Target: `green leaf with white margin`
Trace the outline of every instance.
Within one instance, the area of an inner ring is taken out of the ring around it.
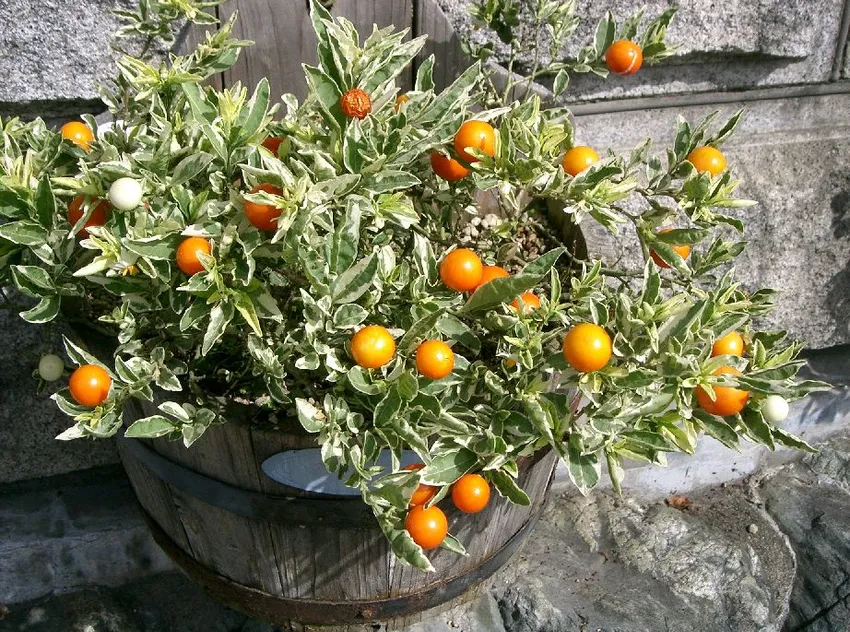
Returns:
[[[522,293],[536,287],[548,273],[566,249],[559,247],[546,253],[527,265],[515,276],[494,279],[478,288],[472,295],[461,310],[467,313],[490,309],[505,302],[513,300]]]
[[[739,450],[738,439],[737,433],[725,422],[703,411],[697,410],[693,410],[693,417],[697,424],[710,436],[724,444],[726,446],[735,450]]]
[[[299,421],[306,431],[312,433],[316,433],[322,430],[325,425],[325,415],[318,408],[305,399],[301,398],[296,398],[296,409]]]
[[[0,237],[19,245],[30,246],[37,246],[46,243],[48,235],[46,229],[31,220],[21,220],[0,225]]]
[[[13,265],[11,269],[13,280],[20,291],[26,295],[35,298],[40,298],[56,294],[56,287],[53,279],[45,269],[37,266]]]
[[[36,212],[39,223],[46,228],[51,229],[54,225],[57,214],[55,198],[52,189],[49,177],[46,173],[40,181],[36,190],[35,201]]]
[[[63,335],[63,342],[66,353],[74,365],[80,366],[86,364],[92,364],[102,367],[113,379],[117,378],[111,368],[105,365],[94,356]]]
[[[250,296],[242,292],[233,291],[231,295],[235,298],[234,303],[236,309],[257,336],[262,336],[262,332],[260,324],[254,304]]]
[[[817,449],[812,446],[802,439],[788,432],[781,428],[772,425],[770,429],[775,440],[785,446],[795,449],[811,453],[817,453]]]
[[[365,69],[364,73],[366,81],[362,87],[367,93],[372,94],[383,84],[400,74],[412,61],[421,50],[427,41],[427,36],[419,36],[394,47],[388,54],[384,55],[377,61],[379,65]]]
[[[368,148],[366,136],[363,132],[362,122],[354,118],[346,128],[343,140],[343,161],[346,168],[352,173],[360,173],[367,163],[367,159],[364,153]]]
[[[173,423],[164,417],[157,415],[153,415],[138,420],[129,426],[125,432],[125,437],[132,438],[155,438],[169,435],[177,429]]]
[[[614,491],[618,494],[622,494],[621,484],[624,477],[624,470],[621,457],[612,449],[610,447],[606,447],[605,454],[608,472]]]
[[[41,298],[38,304],[29,310],[20,313],[21,317],[28,322],[34,324],[42,324],[51,321],[58,315],[61,305],[61,298],[57,295]]]
[[[178,186],[187,182],[197,176],[207,168],[214,159],[214,155],[204,152],[200,152],[188,156],[181,160],[174,168],[171,183],[172,187]]]
[[[206,330],[203,340],[201,355],[205,356],[221,337],[232,320],[235,312],[233,304],[227,301],[219,301],[212,309],[210,315],[210,321]]]
[[[197,84],[187,82],[180,84],[190,106],[193,117],[216,154],[221,160],[226,161],[228,157],[228,151],[224,139],[220,133],[212,127],[211,121],[215,118],[217,113],[206,100],[201,87]]]
[[[416,321],[406,332],[402,337],[398,344],[398,351],[402,354],[406,354],[413,350],[418,344],[436,325],[445,312],[445,308],[441,308],[430,313]]]
[[[412,123],[418,126],[436,122],[442,119],[447,113],[457,111],[458,105],[471,91],[481,78],[481,63],[477,62],[464,71],[454,82],[434,99]]]
[[[493,470],[489,472],[489,478],[500,495],[510,500],[512,503],[525,506],[530,505],[530,499],[526,493],[518,486],[515,479],[501,469],[497,470]]]
[[[320,68],[303,65],[306,79],[312,93],[317,97],[321,113],[325,121],[332,130],[339,130],[344,119],[339,104],[342,94],[334,80]]]
[[[433,90],[435,86],[433,78],[433,70],[435,61],[435,57],[432,53],[425,60],[420,63],[416,73],[415,84],[415,90],[421,92],[427,92]]]
[[[378,265],[378,259],[371,253],[369,256],[359,261],[335,279],[331,287],[331,295],[333,304],[341,304],[354,302],[368,290],[372,285],[376,276]]]
[[[244,144],[259,131],[264,124],[268,112],[270,97],[270,90],[268,81],[264,76],[258,83],[250,100],[241,110],[235,126],[240,131],[232,144],[233,147],[238,147]]]
[[[578,435],[572,434],[569,439],[567,454],[567,465],[570,478],[582,494],[586,495],[595,487],[599,480],[601,471],[601,464],[599,460],[598,454],[582,454],[581,438]]]
[[[470,557],[463,545],[457,538],[450,534],[446,534],[444,539],[440,546],[442,548],[465,557]]]
[[[334,231],[329,265],[330,273],[334,274],[342,270],[347,270],[356,258],[360,239],[360,225],[363,209],[369,206],[370,202],[363,197],[351,195],[346,199],[346,209],[344,215]]]
[[[446,485],[451,484],[465,474],[473,470],[478,464],[478,458],[476,454],[467,448],[459,448],[443,454],[435,456],[427,466],[420,470],[420,477],[423,482],[432,485]]]

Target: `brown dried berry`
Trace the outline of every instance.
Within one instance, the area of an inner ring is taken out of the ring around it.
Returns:
[[[366,92],[359,88],[355,88],[347,91],[341,98],[340,105],[343,114],[348,118],[352,118],[363,119],[371,112],[372,106],[370,97]]]

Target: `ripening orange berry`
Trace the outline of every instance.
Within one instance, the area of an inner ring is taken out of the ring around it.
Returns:
[[[351,354],[355,361],[360,367],[372,369],[381,367],[388,363],[393,358],[396,348],[395,340],[387,329],[378,325],[369,325],[356,332],[351,340]]]
[[[409,97],[404,94],[400,94],[395,100],[394,107],[395,111],[399,111],[403,104],[409,102]]]
[[[177,264],[181,271],[190,276],[205,270],[198,255],[200,253],[207,255],[211,255],[211,245],[208,240],[200,237],[188,237],[182,241],[178,247],[176,254],[176,258]]]
[[[90,202],[94,207],[84,225],[78,233],[81,237],[86,238],[89,234],[85,227],[100,226],[106,222],[112,208],[107,201],[100,199],[95,199]],[[84,216],[84,205],[87,197],[83,195],[78,195],[68,204],[68,219],[72,227]]]
[[[65,124],[60,128],[60,132],[63,139],[70,141],[89,152],[90,146],[94,139],[94,135],[90,127],[86,124],[80,121],[72,121]]]
[[[243,212],[250,223],[260,230],[267,231],[275,231],[277,228],[277,220],[280,215],[282,210],[274,206],[245,200],[243,203]],[[282,193],[281,189],[269,183],[263,183],[251,189],[249,193],[254,194],[262,191],[271,195],[280,196]]]
[[[465,513],[477,513],[484,509],[489,502],[490,494],[490,487],[487,481],[480,474],[465,474],[458,479],[453,485],[451,491],[452,500],[456,508]]]
[[[495,131],[493,127],[486,122],[475,120],[471,120],[463,123],[456,134],[454,140],[454,147],[460,159],[468,163],[478,162],[478,158],[466,152],[467,147],[478,150],[491,157],[495,156]]]
[[[91,407],[98,406],[106,400],[111,386],[112,380],[108,373],[100,366],[91,364],[79,366],[71,375],[69,381],[69,388],[72,398],[81,405]]]
[[[608,333],[601,327],[593,323],[581,323],[571,328],[563,342],[563,354],[566,360],[577,372],[593,372],[606,366],[612,355],[612,342]]]
[[[405,520],[405,528],[415,543],[426,550],[438,547],[444,540],[448,531],[448,523],[445,514],[436,506],[432,506],[426,509],[421,504],[410,509]]]
[[[713,345],[711,353],[712,357],[720,355],[734,355],[739,357],[743,355],[744,351],[744,341],[740,333],[736,331],[732,331],[724,336],[716,340]]]
[[[688,156],[687,160],[695,167],[698,172],[703,173],[707,172],[713,177],[717,176],[725,170],[727,165],[726,159],[723,153],[715,147],[707,146],[695,148]]]
[[[420,344],[416,351],[415,362],[417,370],[420,374],[430,379],[436,380],[445,377],[451,373],[454,367],[454,355],[451,347],[444,342],[439,340],[426,340]]]
[[[562,160],[562,166],[566,173],[572,176],[576,176],[600,160],[599,156],[591,147],[585,146],[575,146],[566,152]]]
[[[409,505],[411,506],[424,505],[433,498],[436,493],[438,488],[435,486],[420,483],[411,498]],[[420,463],[416,463],[405,466],[403,469],[410,471],[416,471],[423,468],[424,464]]]
[[[500,266],[493,265],[495,266],[484,266],[482,270],[482,275],[478,287],[480,287],[489,282],[497,278],[505,278],[510,276],[506,270]]]
[[[370,96],[360,88],[353,88],[344,93],[340,100],[340,107],[344,116],[350,118],[364,119],[372,110],[372,104]]]
[[[522,302],[522,313],[527,314],[541,307],[541,301],[533,292],[526,292],[521,295],[519,299],[514,299],[510,304],[515,310],[520,311],[520,299]]]
[[[457,160],[443,155],[437,152],[433,152],[430,159],[432,169],[437,176],[448,181],[457,181],[462,179],[469,175],[470,170],[464,166]]]
[[[440,276],[444,284],[451,289],[460,292],[471,291],[479,286],[483,273],[483,266],[479,257],[471,250],[464,248],[457,248],[446,255],[440,265]]]
[[[700,407],[710,414],[724,417],[737,414],[746,406],[750,395],[749,391],[733,387],[713,386],[716,400],[712,400],[708,392],[702,387],[696,388],[696,398]],[[726,375],[737,376],[742,374],[739,370],[730,366],[724,366],[714,371],[713,375]]]
[[[270,151],[275,155],[278,155],[278,150],[281,144],[286,138],[280,137],[275,137],[269,136],[262,141],[262,146],[266,148]]]
[[[606,63],[610,71],[618,75],[625,76],[635,74],[641,67],[643,60],[643,55],[642,50],[638,44],[628,40],[617,40],[607,50],[605,54]]]
[[[691,251],[690,245],[671,245],[674,251],[683,259],[687,259]],[[660,267],[669,269],[671,266],[665,261],[661,257],[658,253],[653,250],[650,250],[650,254],[655,263]],[[670,232],[673,228],[665,228],[658,231],[659,234]]]

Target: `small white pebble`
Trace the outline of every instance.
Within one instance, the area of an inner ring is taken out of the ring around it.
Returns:
[[[747,530],[750,534],[756,534],[758,531],[758,527],[755,523],[748,525]]]

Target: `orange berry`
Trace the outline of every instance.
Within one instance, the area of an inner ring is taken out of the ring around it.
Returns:
[[[487,481],[480,474],[465,474],[453,484],[451,492],[452,500],[456,508],[465,513],[476,513],[484,509],[489,502],[490,494],[490,487]]]
[[[63,139],[70,141],[89,152],[90,146],[94,139],[94,135],[90,127],[86,124],[80,121],[72,121],[63,125],[60,129],[60,133]]]
[[[672,245],[673,250],[684,259],[687,259],[690,253],[691,249],[690,245]],[[672,267],[660,257],[654,250],[650,250],[650,255],[657,265],[662,268],[668,268]],[[658,231],[658,234],[669,232],[673,229],[671,228],[665,228]]]
[[[260,230],[267,231],[273,231],[277,230],[277,219],[280,215],[282,210],[274,206],[245,200],[243,203],[243,212],[250,223]],[[262,191],[271,195],[280,196],[282,193],[281,189],[269,183],[264,183],[253,188],[250,192],[252,194]]]
[[[370,96],[360,88],[354,88],[347,91],[340,99],[340,107],[344,116],[350,118],[364,119],[372,110],[372,104]]]
[[[505,278],[510,276],[506,270],[500,266],[488,266],[483,266],[482,272],[482,276],[478,286],[479,287],[497,278]]]
[[[716,340],[712,348],[712,357],[720,355],[729,355],[742,356],[744,352],[744,341],[740,333],[736,331],[732,331],[724,336]]]
[[[284,140],[284,138],[280,137],[273,137],[269,136],[263,140],[262,145],[270,151],[275,155],[277,155],[279,147]]]
[[[433,152],[430,159],[432,169],[436,175],[448,181],[457,181],[462,179],[469,175],[470,170],[464,166],[457,160],[443,155],[437,152]]]
[[[351,340],[351,354],[355,361],[360,367],[374,369],[385,365],[393,358],[396,348],[395,340],[387,329],[378,325],[369,325],[356,332]]]
[[[723,153],[715,147],[707,146],[695,148],[688,156],[687,160],[695,167],[698,172],[703,173],[707,172],[713,177],[717,176],[725,170],[727,165],[726,159]]]
[[[435,486],[420,483],[412,496],[410,503],[410,506],[424,505],[433,498],[436,493],[438,488]],[[419,463],[406,465],[403,469],[411,471],[416,471],[423,468],[425,464]]]
[[[182,241],[178,247],[176,254],[176,258],[177,264],[181,271],[190,276],[205,270],[198,256],[199,252],[207,255],[211,255],[211,245],[208,240],[200,237],[188,237]]]
[[[480,259],[473,251],[463,248],[458,248],[446,255],[440,265],[440,275],[443,282],[450,289],[461,292],[474,290],[480,283],[483,273],[483,266]]]
[[[611,72],[623,76],[635,74],[640,69],[643,59],[643,55],[641,47],[634,42],[627,40],[620,40],[613,43],[608,49],[605,54],[606,63]]]
[[[526,292],[520,296],[520,299],[515,299],[510,304],[515,310],[520,311],[520,300],[521,298],[523,305],[522,313],[527,314],[541,307],[541,301],[534,293]]]
[[[600,160],[599,156],[591,147],[585,146],[575,146],[566,152],[562,160],[562,166],[566,173],[572,176],[576,176]]]
[[[712,400],[708,392],[702,387],[696,388],[696,397],[698,405],[707,412],[713,415],[724,417],[737,414],[746,406],[750,395],[749,391],[733,387],[713,386],[716,400]],[[712,375],[730,375],[734,376],[741,375],[740,371],[730,366],[724,366],[714,371]]]
[[[399,111],[403,104],[409,102],[409,97],[404,94],[400,94],[395,100],[394,107],[395,111]]]
[[[577,372],[592,372],[600,369],[607,365],[612,355],[612,341],[607,332],[601,326],[591,323],[581,323],[571,328],[563,342],[563,354],[566,360]]]
[[[86,227],[103,225],[107,221],[111,208],[107,201],[99,199],[95,199],[89,203],[95,205],[88,219],[78,234],[84,238],[89,236]],[[68,219],[72,226],[76,224],[84,215],[84,207],[86,196],[81,195],[74,197],[68,206]]]
[[[421,375],[434,380],[443,378],[451,373],[454,367],[454,355],[450,346],[439,340],[426,340],[420,344],[416,351],[415,362],[417,370]]]
[[[478,150],[491,157],[495,156],[495,131],[493,127],[486,122],[475,120],[471,120],[463,123],[456,134],[454,140],[454,147],[460,159],[470,164],[479,160],[465,151],[467,147]]]
[[[100,366],[89,364],[78,367],[71,375],[69,381],[69,388],[72,398],[81,405],[91,407],[97,406],[107,399],[112,381],[108,373]]]
[[[436,505],[428,508],[418,505],[410,509],[405,520],[405,528],[415,543],[426,550],[438,547],[446,537],[448,530],[448,523],[445,515]]]

